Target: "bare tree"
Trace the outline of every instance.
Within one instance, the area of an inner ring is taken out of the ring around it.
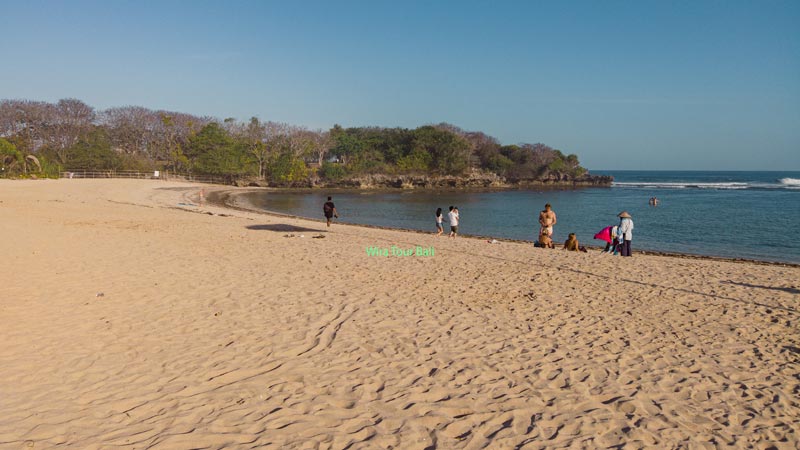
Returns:
[[[156,159],[155,149],[157,124],[154,112],[146,108],[135,106],[127,106],[123,107],[111,108],[102,112],[99,117],[102,124],[108,128],[113,145],[127,154],[143,157],[152,161]]]
[[[265,141],[269,152],[279,151],[284,151],[290,153],[293,157],[302,158],[308,154],[312,144],[312,132],[305,128],[284,123],[274,122],[267,122],[265,125]]]
[[[62,99],[56,104],[48,108],[48,113],[44,126],[46,133],[43,137],[55,153],[60,163],[65,164],[69,158],[69,152],[79,139],[91,130],[95,117],[95,112],[93,108],[78,99]]]
[[[242,127],[241,134],[241,138],[246,144],[248,153],[252,155],[257,162],[258,166],[258,178],[265,178],[267,157],[265,138],[265,127],[256,116],[251,118],[247,125]]]
[[[198,132],[201,128],[214,120],[207,117],[200,117],[187,114],[167,111],[154,111],[149,121],[152,127],[152,141],[148,143],[148,152],[158,164],[166,166],[177,171],[188,170],[189,162],[183,151],[192,136]]]
[[[547,145],[540,143],[535,144],[523,144],[519,146],[523,149],[531,152],[531,161],[537,166],[547,166],[558,157],[557,151]]]
[[[312,150],[320,166],[323,164],[325,157],[329,152],[333,144],[333,140],[329,131],[319,130],[313,132],[312,141]]]
[[[267,125],[263,123],[256,117],[252,117],[246,125],[236,122],[232,123],[225,120],[226,129],[233,134],[245,144],[248,152],[253,156],[257,163],[259,168],[258,173],[259,178],[266,178],[266,169],[269,153],[269,148],[267,144]]]
[[[497,139],[482,132],[466,132],[463,137],[470,143],[471,153],[470,164],[473,166],[479,166],[489,159],[491,156],[496,154],[500,145]]]
[[[48,117],[52,114],[50,110],[52,105],[45,102],[22,100],[3,100],[0,104],[0,135],[12,139],[19,150],[24,153],[32,153],[37,151],[44,143],[43,137],[47,129]]]

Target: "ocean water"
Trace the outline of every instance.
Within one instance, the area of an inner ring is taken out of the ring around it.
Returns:
[[[558,216],[554,240],[564,241],[570,232],[575,232],[581,244],[603,245],[592,236],[604,227],[617,224],[619,211],[628,210],[634,221],[633,251],[639,249],[784,262],[800,263],[800,172],[613,171],[593,170],[592,173],[614,175],[614,186],[553,190],[519,190],[486,192],[460,191],[344,191],[256,192],[248,194],[248,201],[258,208],[314,218],[322,218],[322,205],[327,195],[332,195],[342,222],[376,225],[427,231],[435,231],[434,211],[438,206],[444,209],[445,217],[449,205],[458,206],[461,218],[460,233],[534,241],[538,230],[538,213],[548,201]],[[655,196],[661,201],[659,206],[649,206],[648,199]]]

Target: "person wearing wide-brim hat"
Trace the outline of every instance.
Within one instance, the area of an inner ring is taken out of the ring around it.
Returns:
[[[627,211],[623,211],[618,216],[620,219],[620,224],[618,228],[618,236],[620,236],[620,250],[621,256],[631,256],[631,247],[632,233],[634,226],[631,215]]]

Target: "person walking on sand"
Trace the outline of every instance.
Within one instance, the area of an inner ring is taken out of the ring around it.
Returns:
[[[457,236],[459,221],[460,218],[458,208],[450,205],[448,216],[448,220],[450,224],[451,230],[449,237],[454,238]]]
[[[553,227],[557,222],[556,213],[551,209],[551,205],[547,203],[544,210],[540,212],[539,217],[539,222],[541,227],[539,235],[548,235],[552,240],[553,236]]]
[[[327,226],[329,229],[333,218],[338,218],[338,213],[333,202],[332,201],[332,197],[328,196],[327,201],[323,206],[323,211],[326,218]]]
[[[632,233],[634,226],[631,215],[627,211],[623,211],[618,216],[620,219],[620,223],[618,227],[618,234],[620,242],[619,246],[621,256],[631,256],[631,247]]]
[[[437,208],[435,215],[436,221],[436,227],[437,231],[436,236],[440,236],[443,232],[443,219],[442,208]]]

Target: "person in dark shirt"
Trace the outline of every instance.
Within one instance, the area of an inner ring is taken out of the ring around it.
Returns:
[[[327,227],[330,227],[333,218],[338,218],[338,214],[334,204],[332,201],[332,197],[328,196],[326,202],[323,207],[323,211],[326,218],[327,223]]]

